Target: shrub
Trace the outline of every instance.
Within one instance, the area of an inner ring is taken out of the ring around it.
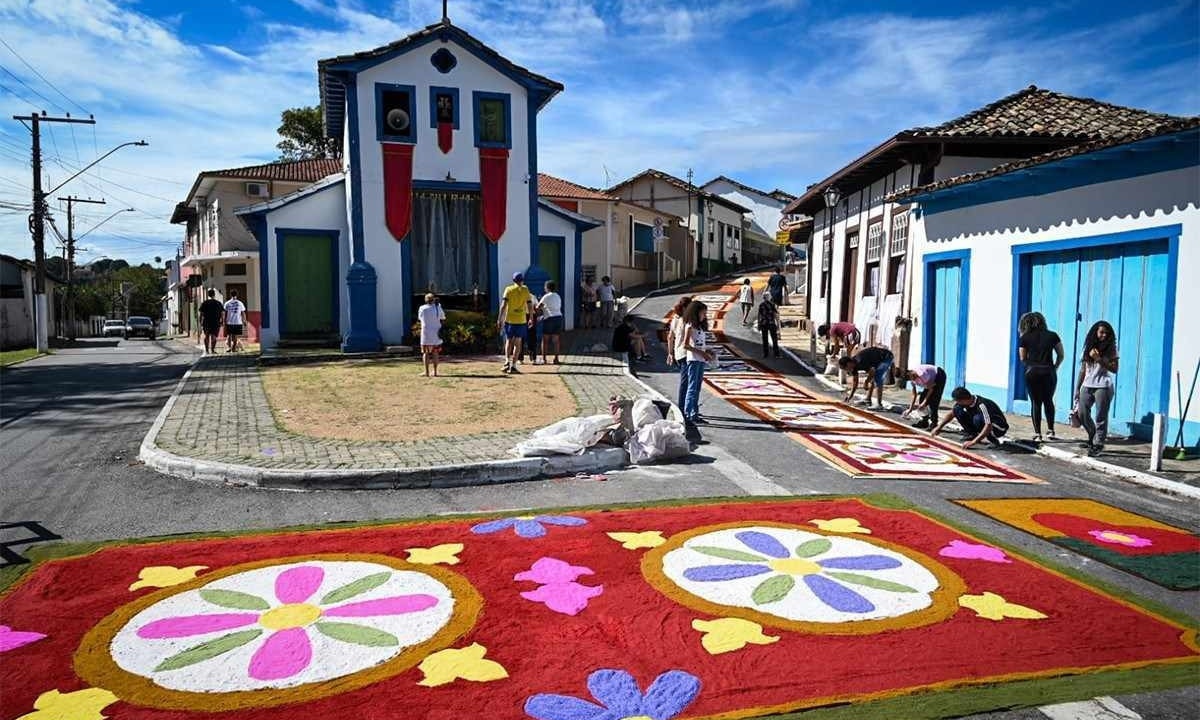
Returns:
[[[495,348],[499,333],[494,319],[482,313],[469,311],[447,310],[441,331],[443,346],[447,351],[465,354],[481,354]],[[419,345],[420,331],[420,322],[414,322],[411,332]]]

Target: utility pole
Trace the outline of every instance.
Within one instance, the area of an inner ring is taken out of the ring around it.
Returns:
[[[33,239],[35,260],[34,301],[36,348],[39,352],[46,352],[48,348],[48,309],[45,292],[45,278],[46,274],[44,240],[45,222],[47,208],[41,180],[42,174],[40,122],[54,122],[84,124],[96,124],[91,116],[87,119],[72,118],[68,115],[62,118],[47,116],[44,110],[40,116],[36,112],[26,116],[13,116],[13,119],[23,122],[28,121],[32,139],[33,205],[30,220],[30,230]]]
[[[68,229],[66,241],[67,303],[67,331],[68,339],[72,341],[76,340],[73,274],[75,247],[73,212],[73,203],[106,204],[106,200],[94,200],[68,196],[57,198],[67,203],[67,221]]]

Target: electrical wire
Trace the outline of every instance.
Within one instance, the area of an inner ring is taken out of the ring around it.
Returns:
[[[51,100],[26,83],[25,81],[2,64],[0,64],[0,69],[18,82],[39,98],[53,106],[66,112],[66,108],[60,104]]]
[[[6,48],[31,71],[48,86],[81,111],[86,113],[89,111],[63,92],[56,86],[47,79],[33,66],[28,62],[0,36],[0,43]]]

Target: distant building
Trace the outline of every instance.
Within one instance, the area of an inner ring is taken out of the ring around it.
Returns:
[[[788,204],[796,200],[796,196],[779,189],[763,191],[722,175],[715,178],[700,187],[704,190],[748,208],[743,223],[742,252],[741,257],[743,264],[777,261],[783,257],[785,247],[776,241],[777,233],[801,224],[811,218],[801,215],[785,216],[783,212]],[[808,237],[804,237],[796,242],[806,242]]]
[[[35,267],[33,263],[5,255],[0,255],[0,351],[33,347],[36,343],[34,304]],[[47,316],[52,324],[59,316],[58,289],[63,282],[47,273],[46,284]],[[53,337],[58,334],[52,325],[48,336]]]

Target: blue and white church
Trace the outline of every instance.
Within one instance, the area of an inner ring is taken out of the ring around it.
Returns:
[[[582,233],[602,223],[539,199],[537,192],[537,115],[564,86],[518,66],[446,19],[387,46],[319,61],[318,71],[326,134],[343,142],[343,171],[297,192],[234,211],[256,237],[259,247],[263,348],[290,341],[339,343],[345,352],[368,352],[405,342],[425,292],[437,292],[445,307],[496,312],[503,288],[515,272],[525,273],[535,294],[548,279],[557,280],[566,308],[579,308]],[[566,327],[574,327],[573,313],[567,312]]]

